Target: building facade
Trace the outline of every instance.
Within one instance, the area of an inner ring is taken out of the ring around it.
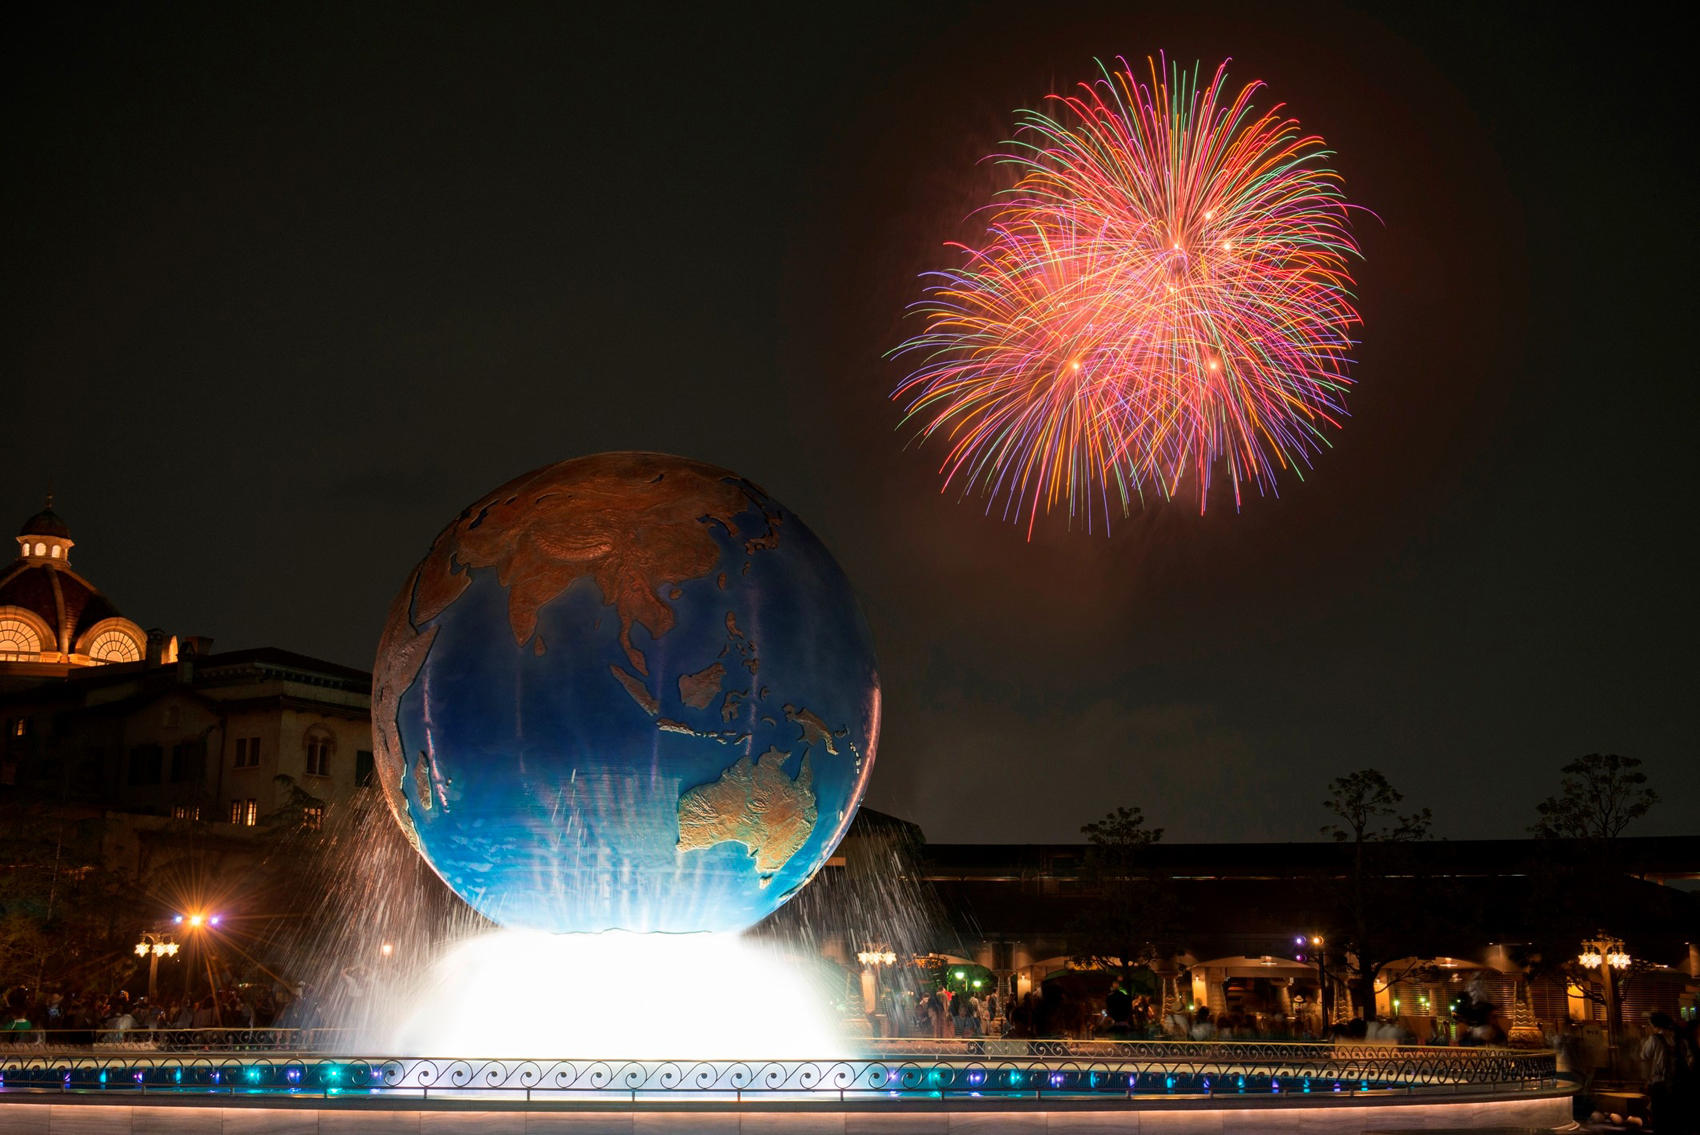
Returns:
[[[65,522],[52,510],[50,497],[48,507],[27,520],[16,536],[20,551],[14,563],[0,575],[0,689],[16,680],[63,677],[74,670],[142,661],[148,654],[148,637],[136,623],[124,617],[96,588],[70,567],[71,551],[75,543]],[[156,656],[166,650],[163,641],[156,647]]]
[[[311,825],[325,808],[354,798],[372,778],[369,673],[271,647],[214,654],[211,640],[144,630],[70,566],[73,541],[67,524],[49,508],[30,518],[18,531],[19,555],[0,581],[0,785],[118,814],[254,827],[285,805],[304,807]]]

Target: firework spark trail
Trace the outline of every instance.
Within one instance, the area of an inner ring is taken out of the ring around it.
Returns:
[[[1099,508],[1107,529],[1114,501],[1125,515],[1150,492],[1171,500],[1190,474],[1201,512],[1207,506],[1213,471],[1225,467],[1238,508],[1244,482],[1274,493],[1279,471],[1303,472],[1343,416],[1355,311],[1348,260],[1357,255],[1340,176],[1326,165],[1331,152],[1277,107],[1261,114],[1252,107],[1257,81],[1228,96],[1224,63],[1202,88],[1197,75],[1151,61],[1148,84],[1120,63],[1072,95],[1049,95],[1050,111],[1019,111],[1016,138],[991,159],[1013,167],[1016,183],[983,210],[987,231],[978,246],[951,244],[960,264],[926,275],[925,298],[913,306],[927,326],[892,352],[919,361],[893,393],[923,440],[938,434],[949,443],[940,467],[946,487],[981,491],[1009,517],[1026,515],[1029,538],[1039,513],[1064,505],[1090,529]]]

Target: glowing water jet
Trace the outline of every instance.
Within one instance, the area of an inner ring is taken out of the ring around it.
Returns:
[[[398,1006],[387,1049],[398,1052],[470,1057],[620,1059],[812,1059],[846,1057],[850,1047],[838,1026],[830,985],[808,963],[764,944],[725,934],[638,934],[623,932],[557,935],[536,931],[502,930],[461,941],[444,952],[412,1000]]]

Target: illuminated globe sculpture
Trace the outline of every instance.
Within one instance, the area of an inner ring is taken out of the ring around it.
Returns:
[[[612,453],[561,462],[519,477],[469,507],[439,535],[394,602],[378,649],[373,700],[379,781],[403,831],[446,882],[481,913],[506,926],[562,932],[685,932],[742,930],[772,912],[811,878],[841,839],[864,792],[875,756],[881,699],[868,630],[845,575],[827,549],[797,517],[755,485],[726,470],[663,454]]]

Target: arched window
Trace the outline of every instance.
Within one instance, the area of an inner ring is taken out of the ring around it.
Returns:
[[[330,733],[320,728],[315,728],[308,733],[305,739],[306,754],[305,771],[308,776],[330,776],[330,761],[335,748],[334,739]]]
[[[36,542],[34,549],[34,555],[39,557],[46,554],[46,548],[45,544],[41,542]]]
[[[123,630],[109,629],[98,635],[89,646],[88,655],[93,661],[109,663],[125,663],[136,662],[141,659],[141,650],[137,642]]]
[[[20,655],[32,655],[39,654],[41,649],[41,640],[35,628],[22,619],[12,616],[0,616],[0,658],[14,659]]]
[[[54,545],[51,550],[51,558],[60,558],[62,550],[61,545]]]

